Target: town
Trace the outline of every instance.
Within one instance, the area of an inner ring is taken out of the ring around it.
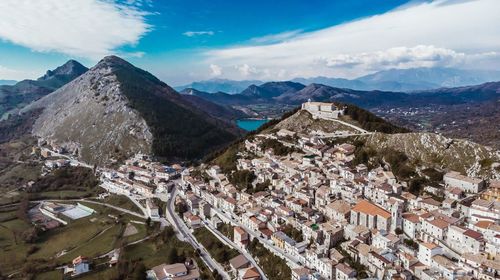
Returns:
[[[97,168],[101,187],[105,190],[101,197],[111,194],[126,196],[140,211],[137,215],[160,224],[162,228],[171,227],[179,240],[188,242],[196,249],[203,264],[190,260],[178,263],[167,263],[147,268],[149,279],[200,279],[199,265],[204,265],[224,279],[298,279],[499,279],[500,272],[500,181],[472,178],[452,170],[445,173],[439,186],[425,186],[423,194],[418,196],[408,191],[408,184],[398,180],[391,170],[380,166],[371,169],[364,164],[352,164],[355,157],[355,145],[333,141],[355,135],[364,135],[370,133],[340,120],[344,110],[331,103],[308,102],[303,104],[301,109],[313,117],[343,124],[350,128],[339,134],[303,134],[284,129],[264,130],[229,148],[226,152],[233,152],[232,162],[223,166],[214,161],[196,166],[162,165],[147,155],[138,154],[115,169],[109,168]],[[91,207],[81,204],[71,205],[49,202],[43,202],[30,211],[49,229],[65,222],[57,213],[76,219],[91,215],[95,212]],[[46,158],[45,169],[51,170],[71,165],[89,167],[74,158],[57,145],[39,141],[36,151]],[[73,276],[90,272],[88,256],[78,256],[64,269]],[[207,236],[216,241],[217,248],[206,242]],[[113,251],[110,262],[116,261],[118,252]],[[278,267],[282,275],[275,275]]]

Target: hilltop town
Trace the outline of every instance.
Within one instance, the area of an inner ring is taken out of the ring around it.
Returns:
[[[295,115],[307,115],[315,121],[328,122],[336,128],[336,132],[294,130],[271,126],[234,144],[213,159],[197,166],[165,165],[154,161],[149,155],[139,154],[115,167],[95,168],[101,191],[94,203],[106,204],[112,196],[126,197],[132,207],[126,210],[123,201],[114,208],[135,217],[128,222],[127,229],[133,233],[138,224],[156,223],[160,230],[168,231],[170,237],[185,242],[196,251],[197,258],[182,258],[184,262],[161,264],[147,268],[147,279],[203,279],[208,276],[226,279],[486,279],[497,279],[500,275],[500,181],[466,176],[454,170],[447,170],[431,183],[423,185],[418,193],[410,189],[410,183],[399,179],[389,165],[372,165],[360,161],[355,139],[373,134],[345,119],[345,109],[334,104],[307,101]],[[62,201],[44,200],[30,211],[30,219],[48,231],[68,224],[67,216],[74,220],[97,215],[87,199],[72,205]],[[57,144],[39,140],[33,152],[43,158],[45,174],[70,166],[91,167],[79,161]],[[73,277],[95,273],[90,265],[98,260],[84,256],[78,256],[65,267],[65,273]],[[106,254],[110,266],[116,265],[120,257],[120,249],[115,249]]]

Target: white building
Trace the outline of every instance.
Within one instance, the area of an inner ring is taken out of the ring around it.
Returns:
[[[312,114],[313,118],[318,119],[316,118],[331,119],[338,119],[339,117],[340,116],[344,114],[344,109],[340,109],[332,103],[316,102],[311,102],[310,100],[307,102],[302,104],[302,110],[305,110]]]

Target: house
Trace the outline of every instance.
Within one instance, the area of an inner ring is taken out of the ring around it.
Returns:
[[[431,265],[432,261],[432,257],[436,256],[434,255],[442,254],[442,247],[432,243],[419,243],[419,247],[417,255],[418,260],[425,265]]]
[[[452,248],[461,254],[466,253],[479,253],[484,251],[484,239],[483,234],[476,231],[458,226],[453,225],[449,227],[447,235],[447,244]]]
[[[451,224],[447,221],[439,217],[440,218],[431,217],[431,218],[423,220],[421,224],[421,239],[428,242],[436,242],[445,239],[447,234],[448,228]]]
[[[311,270],[302,266],[297,268],[292,269],[292,275],[291,280],[309,280],[311,275]]]
[[[349,220],[350,214],[351,209],[350,204],[343,200],[337,200],[325,206],[325,216],[332,220],[338,221],[340,222]]]
[[[146,209],[148,214],[151,219],[156,220],[160,218],[159,212],[159,208],[155,205],[153,201],[149,199],[147,199],[146,202]]]
[[[249,234],[241,227],[238,226],[234,227],[234,232],[233,236],[234,236],[233,240],[236,244],[242,248],[245,248],[249,243]]]
[[[403,227],[403,233],[412,239],[415,239],[417,231],[419,228],[420,221],[419,216],[413,213],[405,213],[402,215]]]
[[[376,229],[389,231],[391,223],[391,213],[374,204],[371,203],[366,200],[360,200],[351,210],[350,223],[356,225],[363,225],[371,229]]]
[[[245,268],[249,268],[251,265],[250,261],[243,255],[241,254],[229,260],[230,267],[232,272],[236,275],[238,275],[239,270]]]
[[[176,263],[174,264],[162,264],[154,267],[147,273],[150,278],[156,280],[201,280],[200,272],[195,263]]]
[[[90,266],[89,261],[86,257],[80,256],[76,257],[78,258],[73,259],[72,263],[73,267],[72,269],[70,268],[66,271],[64,272],[71,272],[71,275],[74,276],[82,274],[90,271]]]
[[[443,180],[446,186],[453,187],[457,187],[468,193],[477,193],[484,189],[485,185],[485,180],[478,178],[472,178],[467,176],[461,175],[459,172],[453,171],[444,174]]]
[[[259,280],[261,279],[260,275],[258,271],[255,267],[248,267],[250,268],[241,269],[239,272],[238,280]]]
[[[345,280],[356,279],[356,271],[353,269],[348,265],[344,263],[340,263],[335,266],[336,272],[336,280]]]

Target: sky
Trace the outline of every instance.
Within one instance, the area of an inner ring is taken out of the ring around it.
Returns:
[[[175,86],[195,81],[217,78],[240,80],[254,79],[265,80],[285,80],[294,78],[319,76],[353,78],[378,71],[394,68],[433,67],[451,67],[465,69],[497,70],[500,65],[500,0],[449,0],[419,1],[397,0],[256,0],[250,1],[202,0],[0,0],[0,79],[20,79],[40,77],[46,70],[55,68],[70,59],[75,59],[90,68],[106,55],[115,54],[152,73],[168,84]]]

